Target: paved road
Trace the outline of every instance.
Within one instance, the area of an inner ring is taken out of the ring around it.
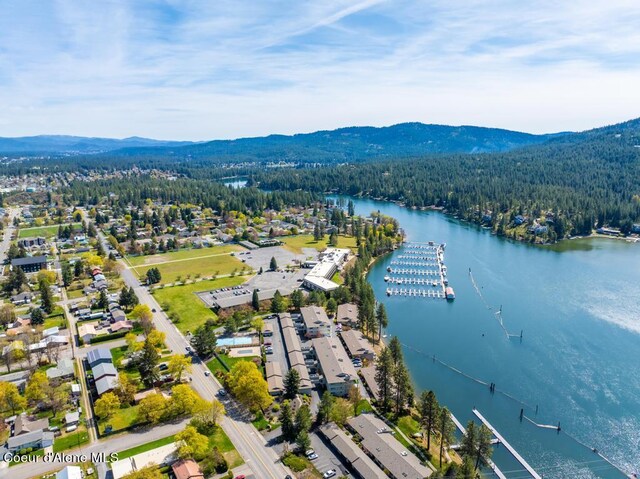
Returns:
[[[12,237],[16,229],[17,228],[13,225],[13,221],[18,212],[17,208],[11,208],[8,210],[9,216],[9,220],[7,228],[5,229],[3,238],[0,244],[0,265],[5,259],[11,243]],[[2,277],[4,272],[4,268],[0,268],[0,277]]]
[[[133,431],[123,434],[69,451],[64,454],[84,454],[89,455],[103,452],[107,455],[112,453],[121,451],[169,436],[177,433],[184,429],[190,419],[186,419],[179,422],[166,424],[152,428]],[[0,478],[21,479],[26,479],[43,475],[51,471],[55,471],[61,469],[68,464],[72,464],[77,461],[67,461],[51,463],[45,463],[41,458],[38,462],[22,464],[9,468],[0,460]]]
[[[229,414],[221,422],[221,426],[256,477],[267,479],[283,479],[286,475],[291,473],[279,460],[278,454],[272,448],[268,447],[263,437],[251,423],[246,415],[235,406],[231,400],[227,400],[225,406]],[[157,312],[153,314],[153,320],[158,330],[166,334],[166,346],[175,353],[185,353],[189,344],[186,339],[170,321],[156,300],[144,286],[140,286],[137,276],[125,266],[121,273],[122,277],[127,285],[133,288],[141,303],[146,304]],[[194,390],[204,398],[208,400],[213,400],[222,386],[211,376],[205,376],[206,364],[194,364],[191,384]],[[106,242],[104,235],[100,234],[101,241]]]

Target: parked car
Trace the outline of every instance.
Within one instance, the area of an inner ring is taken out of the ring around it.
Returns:
[[[332,469],[331,469],[325,472],[324,471],[323,478],[326,478],[324,479],[330,478],[336,475],[336,471]]]
[[[309,455],[308,454],[307,458],[312,461],[318,458],[319,457],[317,453],[313,453]]]
[[[210,376],[210,372],[209,370],[205,370],[204,372],[205,376],[208,376],[206,377]]]
[[[218,391],[218,395],[222,397],[226,396],[227,394],[226,390],[223,388],[222,388]]]

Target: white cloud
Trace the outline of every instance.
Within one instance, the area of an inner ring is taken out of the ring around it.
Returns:
[[[640,67],[636,60],[640,54],[640,5],[633,1],[616,0],[605,3],[582,0],[560,5],[547,1],[521,2],[501,0],[469,2],[389,0],[309,2],[272,1],[268,2],[200,1],[133,2],[121,1],[92,2],[58,1],[54,3],[12,0],[0,20],[0,136],[54,133],[120,137],[134,135],[176,139],[204,139],[305,131],[359,124],[383,125],[405,121],[496,126],[535,132],[584,129],[639,116],[636,106],[640,104]]]

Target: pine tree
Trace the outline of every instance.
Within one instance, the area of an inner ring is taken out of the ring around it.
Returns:
[[[279,418],[281,425],[281,429],[283,437],[288,441],[292,440],[295,436],[295,425],[294,425],[292,413],[289,401],[284,401],[281,408]]]
[[[253,290],[252,299],[252,306],[255,311],[259,311],[260,307],[260,303],[257,289],[255,289]]]
[[[296,397],[298,393],[299,389],[300,381],[300,375],[296,369],[290,369],[286,375],[284,380],[285,392],[285,398],[292,399]]]
[[[450,443],[453,439],[453,433],[455,427],[450,417],[450,413],[446,407],[445,407],[440,410],[439,424],[440,442],[440,446],[439,463],[442,464],[442,460],[444,451],[444,447],[445,443]]]
[[[322,396],[318,408],[317,419],[319,423],[323,424],[329,421],[331,412],[335,398],[329,391],[325,391]]]
[[[382,330],[388,327],[388,319],[386,311],[384,304],[380,302],[376,311],[376,320],[378,327],[378,342],[381,340]]]
[[[376,361],[376,368],[375,379],[378,385],[380,398],[381,407],[383,411],[388,411],[390,407],[393,390],[393,368],[394,370],[393,360],[389,348],[384,348]]]
[[[43,311],[49,314],[53,311],[54,306],[49,284],[45,278],[41,278],[39,281],[39,290],[41,298],[41,307]]]
[[[276,260],[275,257],[272,257],[270,261],[270,269],[271,271],[275,271],[278,269],[278,265]]]
[[[419,404],[420,422],[427,439],[427,451],[430,447],[431,435],[436,432],[436,419],[439,414],[439,405],[436,397],[434,391],[423,391]]]

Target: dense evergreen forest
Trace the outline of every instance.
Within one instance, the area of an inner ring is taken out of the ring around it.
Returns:
[[[93,182],[77,181],[62,190],[66,203],[84,206],[98,204],[101,198],[108,197],[113,208],[126,210],[130,204],[141,208],[148,199],[155,200],[165,203],[194,204],[217,211],[259,212],[268,209],[281,210],[289,206],[309,206],[323,199],[322,195],[299,191],[286,191],[264,192],[255,188],[245,188],[233,190],[216,181],[198,180],[181,178],[171,181],[144,176],[125,179],[107,179]]]
[[[575,234],[590,234],[594,227],[607,226],[621,228],[624,234],[630,232],[633,224],[640,220],[640,122],[636,120],[617,126],[557,139],[544,144],[519,149],[511,152],[488,154],[444,155],[317,169],[258,171],[251,178],[270,190],[301,190],[315,192],[327,191],[399,201],[410,207],[440,207],[467,220],[487,224],[500,234],[516,236],[533,236],[515,228],[517,215],[528,218],[528,225],[539,224],[547,227],[538,229],[544,240],[551,241]]]

